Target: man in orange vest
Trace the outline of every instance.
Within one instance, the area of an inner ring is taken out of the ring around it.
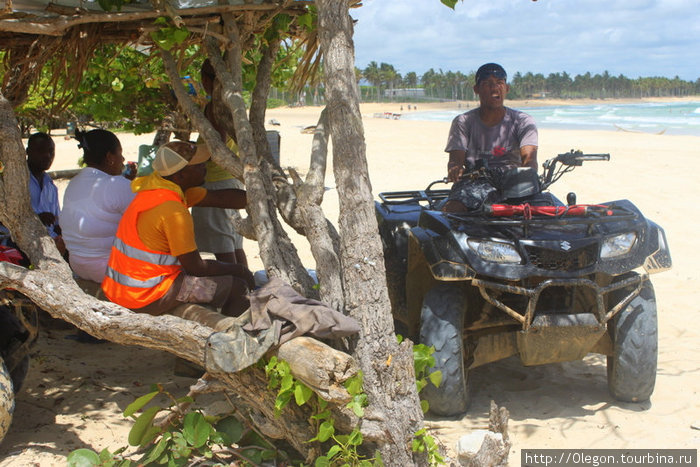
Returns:
[[[205,146],[187,142],[172,141],[159,148],[153,162],[154,172],[148,176],[136,178],[131,184],[136,196],[125,212],[119,224],[102,287],[106,296],[113,302],[135,311],[158,315],[165,313],[183,303],[208,304],[221,309],[224,315],[238,316],[249,307],[246,292],[254,287],[253,275],[244,265],[213,260],[203,260],[196,245],[192,218],[188,208],[194,205],[210,207],[240,209],[246,206],[245,190],[231,189],[208,191],[204,188],[205,162],[211,157]]]

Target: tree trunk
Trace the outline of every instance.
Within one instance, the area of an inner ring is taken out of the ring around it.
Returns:
[[[242,96],[242,77],[240,39],[235,21],[224,14],[225,28],[231,39],[230,58],[233,73],[225,66],[216,43],[211,39],[205,40],[205,49],[216,72],[223,86],[222,98],[231,111],[234,121],[240,154],[244,167],[244,180],[249,202],[247,210],[250,214],[260,248],[260,254],[269,276],[279,277],[305,296],[317,298],[318,294],[313,287],[313,282],[300,260],[295,247],[284,230],[276,215],[275,193],[269,172],[264,173],[265,168],[257,154],[252,131]]]
[[[339,257],[340,240],[334,226],[326,219],[321,206],[325,189],[324,184],[327,159],[328,127],[328,109],[323,109],[314,133],[310,166],[305,182],[303,184],[295,171],[290,171],[295,185],[294,187],[298,201],[297,206],[304,223],[306,235],[310,245],[312,254],[316,262],[317,274],[319,280],[321,300],[337,311],[344,311],[344,296],[342,286],[342,270]]]
[[[414,433],[422,427],[423,418],[416,389],[411,342],[406,340],[399,346],[395,338],[386,281],[382,250],[374,209],[366,161],[365,144],[354,71],[354,52],[352,40],[352,23],[346,3],[332,0],[316,0],[319,17],[319,32],[324,58],[327,106],[333,143],[333,166],[338,189],[340,207],[339,228],[341,236],[341,255],[346,312],[360,321],[362,329],[353,353],[364,373],[364,390],[368,394],[370,403],[361,427],[365,440],[376,443],[386,465],[411,465],[415,463],[410,448]]]

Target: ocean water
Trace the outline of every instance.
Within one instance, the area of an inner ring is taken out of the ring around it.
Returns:
[[[576,105],[537,107],[530,107],[521,109],[534,117],[539,128],[564,129],[583,129],[639,132],[656,134],[660,133],[676,135],[682,134],[700,136],[700,101],[696,102],[666,103],[612,104],[604,103],[593,105]],[[412,111],[402,113],[401,119],[431,121],[450,121],[457,115],[467,110],[466,108],[441,111]]]

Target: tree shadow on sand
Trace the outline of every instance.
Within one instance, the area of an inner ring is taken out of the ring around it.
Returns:
[[[164,352],[132,346],[124,346],[111,343],[84,343],[77,340],[77,328],[42,330],[32,353],[30,369],[23,387],[17,396],[13,422],[7,435],[0,446],[0,466],[27,464],[23,461],[29,457],[43,460],[42,465],[53,456],[64,458],[73,450],[84,447],[99,451],[128,445],[126,434],[132,425],[132,421],[121,416],[124,409],[138,397],[148,392],[151,384],[160,383],[177,396],[185,395],[193,379],[174,376],[173,369],[175,356]]]

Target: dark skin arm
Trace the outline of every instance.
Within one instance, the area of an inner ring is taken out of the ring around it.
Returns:
[[[230,275],[241,278],[246,281],[248,287],[252,290],[255,286],[253,275],[244,265],[232,263],[228,263],[215,260],[203,260],[198,250],[193,251],[177,257],[184,270],[188,275],[201,277],[204,276]]]
[[[520,153],[523,167],[530,167],[538,171],[537,156],[537,146],[531,145],[527,145],[520,148]]]
[[[247,203],[246,191],[232,188],[233,189],[211,190],[207,191],[207,195],[195,206],[202,207],[210,207],[236,209],[244,209]]]
[[[56,219],[55,215],[53,213],[49,212],[43,212],[38,214],[38,216],[43,225],[48,226],[49,226],[55,223]]]
[[[462,150],[454,150],[449,152],[448,171],[448,181],[455,182],[459,180],[463,174],[464,168],[464,164],[466,156],[466,151]]]

